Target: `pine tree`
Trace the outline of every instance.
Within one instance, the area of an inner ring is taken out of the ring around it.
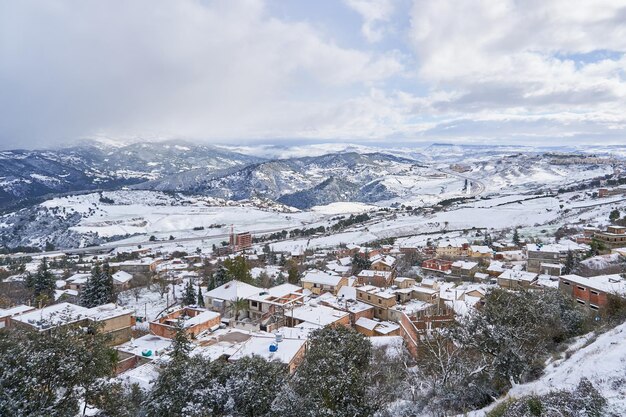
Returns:
[[[190,341],[182,320],[179,319],[174,325],[175,329],[175,333],[174,338],[172,342],[172,351],[171,356],[173,361],[182,361],[189,358],[189,353],[192,349],[191,341]]]
[[[81,295],[81,301],[82,305],[89,308],[94,307],[112,302],[115,300],[112,272],[107,262],[101,268],[99,264],[94,265],[92,269],[90,278],[87,281]]]
[[[205,306],[203,296],[200,285],[198,288],[197,299],[197,303],[196,303],[199,307],[203,307]]]
[[[190,279],[186,284],[182,300],[182,304],[187,306],[195,304],[196,298],[196,293],[192,283]]]
[[[214,280],[214,284],[215,288],[219,287],[223,285],[232,279],[229,273],[224,267],[220,265],[220,266],[213,276]]]
[[[620,213],[618,209],[615,209],[610,212],[609,219],[612,222],[614,222],[620,218]]]
[[[44,301],[50,301],[54,299],[55,280],[53,274],[49,271],[46,258],[43,258],[35,275],[29,277],[27,281],[27,287],[31,289],[35,298]]]
[[[568,275],[566,274],[571,274],[574,269],[576,265],[576,260],[574,256],[573,251],[569,250],[568,250],[567,256],[564,267],[563,272],[563,274]]]
[[[521,244],[520,236],[519,235],[517,227],[514,231],[513,238],[512,240],[515,245],[518,246]]]

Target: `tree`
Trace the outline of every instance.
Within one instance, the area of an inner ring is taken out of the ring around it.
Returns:
[[[284,274],[281,271],[277,276],[275,280],[274,281],[275,284],[278,285],[284,284],[286,281]]]
[[[262,271],[259,275],[256,280],[256,285],[261,288],[270,288],[272,285],[272,280],[270,276],[268,275],[266,271]]]
[[[192,346],[185,328],[183,320],[180,319],[174,324],[175,332],[174,338],[172,342],[172,351],[171,356],[173,361],[178,361],[178,362],[186,360],[189,356],[189,352],[192,350]]]
[[[568,250],[568,251],[566,259],[563,270],[563,274],[567,275],[572,273],[576,266],[576,258],[575,258],[572,250]]]
[[[197,295],[191,280],[189,280],[186,285],[184,291],[182,301],[182,305],[188,306],[190,305],[194,305],[197,299]]]
[[[363,256],[358,253],[357,253],[353,256],[352,261],[352,270],[353,274],[356,274],[363,270],[367,270],[367,269],[371,268],[371,260],[370,262],[369,257],[367,254]]]
[[[81,295],[81,304],[89,308],[113,302],[115,299],[112,272],[107,262],[101,268],[99,264],[97,264],[92,268],[91,275],[87,281]]]
[[[204,307],[205,306],[202,291],[200,286],[198,286],[197,300],[196,304],[200,307]]]
[[[149,237],[149,241],[152,242],[156,241],[157,240],[156,236],[152,235]]]
[[[519,247],[521,243],[521,241],[517,227],[514,231],[514,232],[512,240],[515,245]]]
[[[249,307],[248,302],[246,299],[242,298],[238,298],[235,300],[231,301],[231,312],[233,315],[236,321],[239,319],[239,314],[244,311],[247,311]]]
[[[618,221],[620,217],[620,213],[618,209],[615,209],[611,211],[609,215],[609,220],[612,222]]]
[[[46,257],[44,257],[41,262],[36,273],[33,275],[28,277],[26,283],[27,287],[33,291],[33,296],[44,304],[54,300],[54,292],[56,285],[54,276],[49,270]]]
[[[100,333],[96,327],[90,327],[87,332],[80,328],[68,325],[43,332],[17,330],[0,332],[0,415],[18,417],[71,417],[78,414],[80,401],[83,395],[90,398],[100,379],[113,376],[113,372],[116,361],[116,352],[107,346],[106,337]]]
[[[273,411],[278,415],[291,417],[302,416],[335,416],[339,417],[358,416],[372,416],[376,410],[373,396],[368,393],[368,375],[372,350],[371,344],[365,337],[353,330],[341,326],[320,328],[311,333],[307,355],[294,376],[278,397],[273,406]]]
[[[234,278],[226,268],[222,265],[220,265],[216,272],[215,272],[213,276],[214,280],[214,284],[215,288],[219,287],[223,285]]]
[[[297,284],[299,281],[299,271],[296,263],[292,260],[290,260],[287,265],[288,267],[287,271],[288,273],[287,281],[292,284]]]
[[[232,279],[247,283],[252,283],[252,276],[247,262],[245,258],[241,255],[232,259],[228,259],[224,261],[224,266]]]

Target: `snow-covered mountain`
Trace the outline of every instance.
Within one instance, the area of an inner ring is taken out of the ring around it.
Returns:
[[[262,159],[211,146],[194,145],[181,142],[161,142],[159,143],[139,143],[121,147],[92,143],[80,146],[51,150],[16,150],[0,152],[0,209],[20,204],[25,205],[38,198],[53,194],[103,189],[118,189],[122,187],[168,176],[183,171],[202,169],[205,174],[231,167],[239,167],[260,161]]]

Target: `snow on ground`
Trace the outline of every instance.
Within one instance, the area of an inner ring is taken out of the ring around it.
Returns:
[[[508,393],[508,397],[518,398],[524,396],[535,394],[542,395],[552,391],[564,389],[571,390],[575,389],[581,378],[585,377],[608,399],[609,411],[616,415],[626,415],[626,322],[601,335],[593,342],[574,352],[568,359],[556,361],[548,365],[542,377],[535,381],[513,387]],[[469,416],[476,417],[483,416],[496,405],[494,404],[488,408],[470,413]],[[575,347],[580,347],[580,342]]]
[[[331,215],[336,214],[345,214],[358,213],[370,211],[380,207],[363,203],[353,202],[337,202],[326,205],[318,206],[311,207],[311,211],[319,213]]]
[[[56,198],[42,203],[44,207],[62,209],[67,215],[76,212],[83,216],[79,224],[71,229],[79,233],[96,232],[103,237],[117,236],[129,234],[166,234],[166,238],[171,234],[175,237],[210,237],[214,235],[223,235],[230,232],[230,225],[234,224],[237,231],[245,231],[258,232],[266,230],[280,230],[284,228],[297,227],[324,218],[324,214],[312,212],[288,213],[260,209],[243,205],[215,205],[217,200],[208,198],[194,198],[190,197],[178,198],[158,192],[142,191],[120,191],[103,194],[113,200],[115,204],[103,204],[98,193]],[[211,228],[210,225],[224,225],[224,227]]]

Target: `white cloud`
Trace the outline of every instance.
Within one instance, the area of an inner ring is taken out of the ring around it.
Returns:
[[[43,3],[34,1],[4,2],[0,4],[0,47],[1,116],[0,141],[20,143],[88,135],[101,132],[111,135],[175,136],[195,138],[256,137],[270,131],[286,136],[299,132],[291,121],[313,116],[305,103],[323,100],[327,107],[333,107],[360,88],[368,88],[401,71],[403,67],[396,53],[379,54],[340,46],[308,23],[284,21],[269,15],[261,0],[206,3],[198,0],[142,0],[130,2],[114,0],[103,2],[72,1]]]
[[[393,0],[344,0],[347,5],[361,15],[363,20],[362,31],[363,36],[370,42],[378,42],[384,37],[386,30],[385,24],[389,22],[394,12],[394,5]]]

